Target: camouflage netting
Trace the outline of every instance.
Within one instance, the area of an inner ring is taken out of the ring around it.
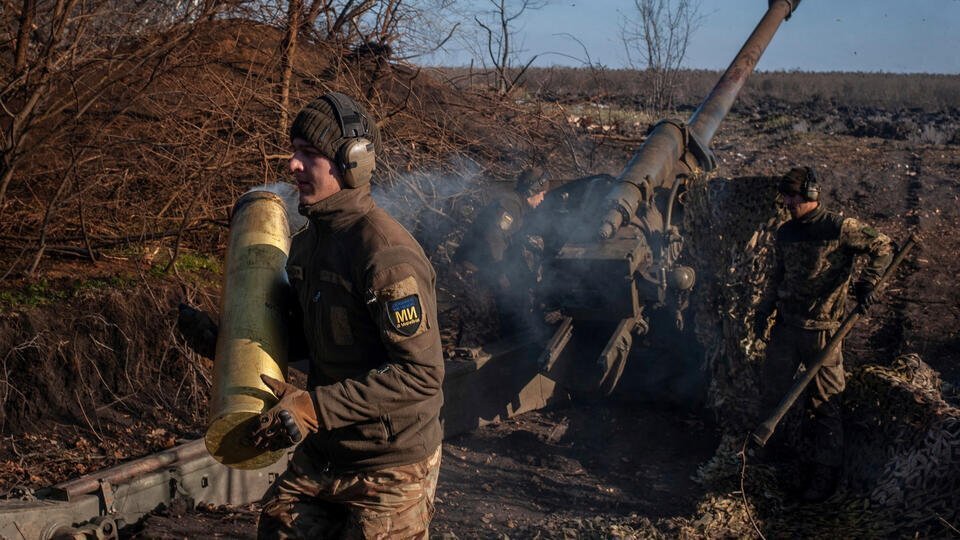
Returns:
[[[851,370],[844,396],[846,439],[844,478],[839,493],[821,505],[794,506],[781,487],[797,470],[750,463],[743,471],[740,456],[746,436],[759,421],[758,374],[764,356],[763,345],[753,334],[754,310],[765,290],[771,262],[772,233],[784,216],[775,205],[776,181],[766,176],[734,179],[695,179],[689,186],[685,219],[691,256],[703,286],[693,304],[697,333],[705,348],[711,376],[709,400],[726,431],[714,458],[699,469],[700,480],[713,491],[701,502],[696,517],[678,524],[680,536],[755,536],[754,524],[765,536],[810,536],[847,534],[870,537],[910,534],[937,535],[955,531],[960,515],[960,409],[944,400],[939,375],[916,355],[906,355],[892,361],[876,358],[890,367],[869,364]],[[798,406],[780,427],[789,443],[796,442]]]
[[[685,230],[691,231],[688,237],[689,252],[702,285],[692,303],[696,332],[707,353],[708,366],[712,373],[708,402],[720,415],[721,424],[735,434],[751,427],[757,415],[758,395],[757,367],[763,359],[763,343],[754,339],[752,323],[756,307],[762,296],[771,263],[772,233],[784,216],[778,213],[776,198],[777,180],[769,177],[746,177],[733,180],[697,178],[689,183],[686,197]]]
[[[938,525],[939,517],[955,523],[960,512],[960,409],[944,401],[939,374],[915,354],[898,357],[889,367],[868,365],[856,371],[845,394],[847,405],[845,412],[849,447],[845,467],[849,490],[864,494],[872,505],[897,510],[913,524]]]

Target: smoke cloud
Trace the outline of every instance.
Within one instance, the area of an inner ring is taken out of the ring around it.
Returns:
[[[292,184],[283,182],[257,186],[250,189],[245,193],[257,191],[266,191],[278,196],[282,199],[285,207],[290,233],[292,235],[301,229],[306,225],[306,217],[300,215],[298,210],[299,202],[299,197],[297,188]]]

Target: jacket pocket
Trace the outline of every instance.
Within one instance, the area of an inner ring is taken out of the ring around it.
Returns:
[[[358,436],[363,440],[382,444],[387,442],[388,438],[388,433],[386,423],[383,417],[380,418],[355,424],[355,429]]]
[[[350,323],[349,315],[346,308],[342,306],[332,305],[330,311],[329,323],[332,337],[335,344],[339,346],[350,346],[354,344],[354,338]]]
[[[387,442],[395,442],[396,438],[396,434],[391,416],[388,414],[380,417],[381,422],[383,425]]]

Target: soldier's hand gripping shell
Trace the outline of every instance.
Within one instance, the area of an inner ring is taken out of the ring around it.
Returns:
[[[279,400],[275,406],[260,415],[259,421],[251,435],[251,443],[257,448],[268,450],[277,450],[297,444],[308,434],[318,431],[319,425],[315,401],[312,393],[307,392],[287,383],[262,374],[260,379],[272,390]]]
[[[177,327],[179,332],[184,339],[189,348],[198,354],[209,359],[213,359],[215,355],[218,327],[207,313],[181,302],[178,307]]]
[[[867,313],[871,306],[877,302],[879,298],[879,294],[874,284],[866,281],[859,281],[854,286],[854,291],[857,302],[856,312],[862,315]]]

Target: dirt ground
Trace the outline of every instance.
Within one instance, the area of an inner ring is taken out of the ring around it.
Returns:
[[[694,413],[627,404],[575,403],[555,410],[536,412],[446,441],[431,535],[447,538],[560,537],[575,532],[603,538],[619,527],[621,531],[671,531],[671,518],[683,518],[693,513],[705,490],[693,480],[699,464],[711,457],[718,440],[717,429],[709,420]],[[190,538],[207,531],[226,538],[254,538],[257,506],[238,508],[169,509],[151,516],[133,536],[143,538]]]

